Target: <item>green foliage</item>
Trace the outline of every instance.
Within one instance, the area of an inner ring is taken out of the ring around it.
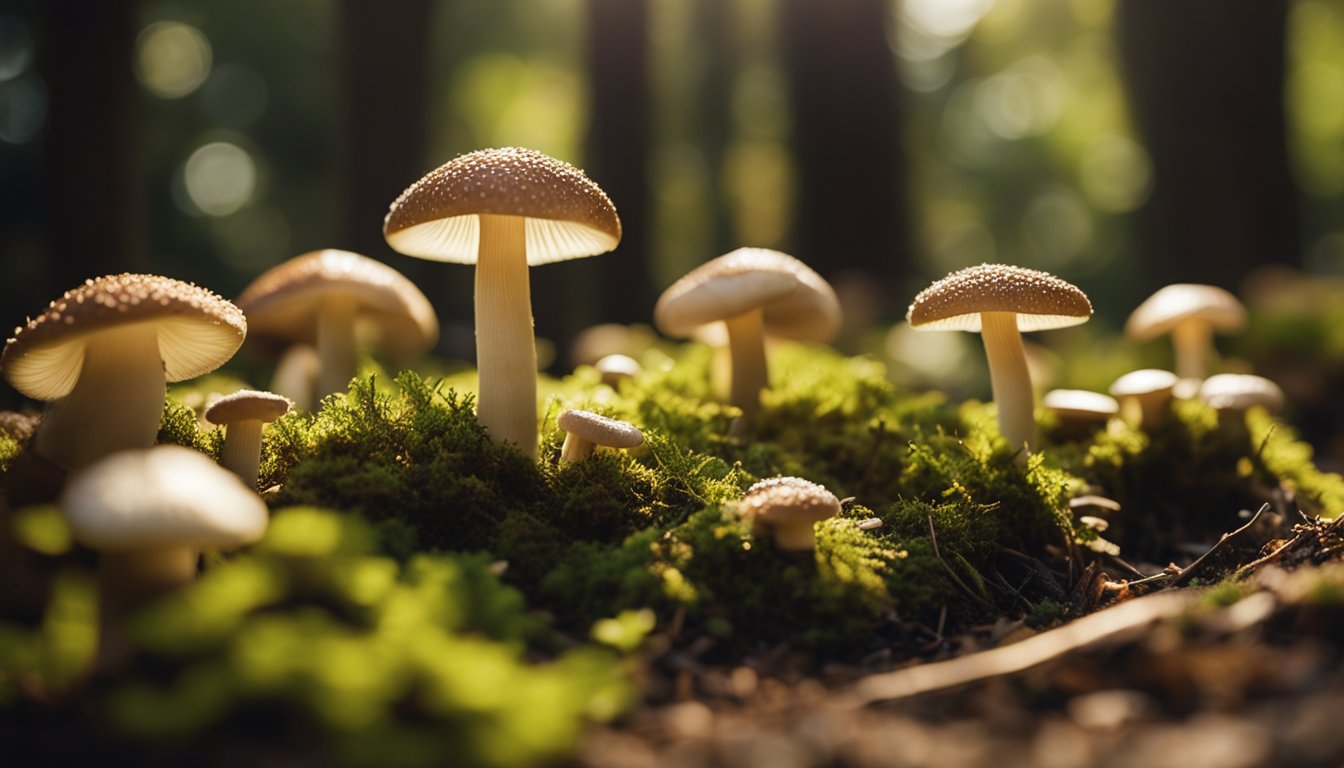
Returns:
[[[1344,513],[1344,476],[1319,470],[1312,461],[1313,449],[1309,444],[1297,440],[1290,428],[1278,422],[1263,408],[1254,408],[1246,414],[1249,442],[1256,447],[1254,458],[1259,469],[1274,478],[1292,493],[1307,512],[1333,519]]]

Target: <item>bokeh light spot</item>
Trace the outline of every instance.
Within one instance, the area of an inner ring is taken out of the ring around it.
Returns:
[[[182,98],[196,91],[211,73],[212,51],[208,40],[197,28],[182,23],[165,21],[152,23],[140,33],[136,47],[135,64],[136,76],[144,87],[156,96],[166,99]]]
[[[250,154],[239,146],[226,142],[214,142],[205,145],[193,152],[184,165],[183,176],[186,191],[192,204],[203,213],[214,216],[225,216],[233,213],[248,203],[254,193],[257,173],[256,166]]]
[[[34,44],[30,28],[20,19],[10,16],[0,16],[0,82],[13,79],[24,73],[32,63],[34,55]]]
[[[11,144],[25,144],[38,136],[45,122],[48,101],[46,87],[39,78],[30,73],[16,79],[0,82],[0,141]]]
[[[1145,149],[1127,137],[1107,133],[1086,145],[1081,155],[1079,169],[1081,187],[1089,202],[1099,209],[1111,212],[1124,212],[1133,210],[1143,203],[1150,194],[1152,185],[1152,163]]]

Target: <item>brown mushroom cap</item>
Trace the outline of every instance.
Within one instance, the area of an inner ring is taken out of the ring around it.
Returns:
[[[907,319],[912,328],[923,330],[962,330],[976,332],[981,330],[980,312],[1016,312],[1019,331],[1034,331],[1065,327],[1085,323],[1092,314],[1092,307],[1085,293],[1068,282],[1044,272],[1003,264],[983,264],[955,272],[932,284],[917,295],[907,311]]]
[[[630,423],[582,410],[568,409],[561,412],[557,417],[557,425],[563,430],[595,445],[617,448],[628,448],[635,447],[643,443],[643,433]]]
[[[1228,291],[1212,285],[1182,283],[1164,286],[1139,305],[1130,315],[1125,326],[1125,335],[1137,341],[1149,340],[1168,332],[1180,322],[1190,319],[1201,319],[1215,329],[1229,332],[1239,330],[1245,326],[1247,319],[1246,310],[1240,301]]]
[[[654,314],[656,327],[670,336],[688,337],[700,326],[740,315],[757,308],[762,310],[766,333],[793,339],[824,342],[834,338],[840,327],[841,311],[835,292],[823,278],[801,261],[783,252],[761,248],[740,248],[701,265],[682,277],[666,289],[657,302]]]
[[[741,502],[740,511],[750,520],[771,524],[795,522],[817,522],[834,516],[840,512],[841,506],[839,499],[823,486],[801,478],[780,476],[760,481],[749,487]]]
[[[614,249],[622,236],[621,222],[608,196],[578,168],[534,150],[510,147],[475,151],[456,158],[434,170],[406,189],[392,204],[384,222],[384,237],[395,250],[410,256],[455,263],[476,263],[480,213],[526,217],[526,251],[529,266],[599,254]]]
[[[250,390],[240,390],[217,400],[206,409],[204,416],[213,424],[224,425],[243,420],[254,420],[267,423],[275,421],[289,411],[293,404],[288,398],[273,393]]]
[[[0,355],[0,365],[7,380],[21,393],[38,400],[53,400],[69,394],[78,380],[84,357],[84,345],[98,332],[140,324],[153,325],[157,331],[159,351],[167,382],[186,380],[214,370],[233,356],[247,334],[247,323],[238,307],[210,291],[182,281],[156,275],[118,274],[88,280],[51,303],[46,311],[17,330]]]
[[[358,304],[357,313],[381,350],[395,357],[414,357],[431,348],[438,339],[438,321],[432,305],[420,290],[401,273],[383,263],[349,251],[326,249],[300,255],[268,270],[253,281],[236,300],[246,314],[254,335],[263,335],[289,342],[312,343],[317,338],[318,308],[324,300],[337,295],[353,298]]]

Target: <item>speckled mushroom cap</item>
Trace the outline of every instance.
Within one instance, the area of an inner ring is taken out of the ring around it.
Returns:
[[[1086,295],[1070,283],[1041,271],[1000,264],[983,264],[953,272],[920,292],[908,309],[907,320],[912,328],[923,330],[960,330],[980,332],[982,312],[1016,312],[1019,331],[1036,331],[1071,326],[1086,322],[1092,314],[1092,307]]]
[[[1139,369],[1125,374],[1116,379],[1111,385],[1109,389],[1110,394],[1115,397],[1130,397],[1172,390],[1179,380],[1178,376],[1170,371],[1159,369]]]
[[[238,307],[206,289],[172,278],[143,274],[117,274],[89,280],[51,303],[47,310],[18,329],[6,345],[0,359],[5,378],[21,393],[38,400],[53,400],[71,393],[83,365],[85,344],[97,333],[135,324],[152,324],[156,329],[167,382],[186,380],[214,370],[233,356],[247,334],[247,323]]]
[[[267,423],[275,421],[290,410],[292,403],[288,398],[274,393],[251,390],[241,390],[220,398],[210,405],[204,412],[206,419],[214,424],[223,425],[239,421],[254,420]]]
[[[643,443],[643,433],[630,423],[582,410],[568,409],[561,412],[557,417],[557,425],[565,431],[596,445],[617,448],[628,448],[635,447]]]
[[[1085,390],[1067,389],[1057,389],[1047,392],[1042,399],[1042,405],[1066,418],[1097,420],[1103,421],[1119,412],[1119,405],[1115,399],[1105,394]]]
[[[350,296],[358,301],[362,330],[372,336],[379,349],[395,357],[414,357],[431,348],[438,339],[438,319],[430,302],[412,282],[399,272],[383,263],[350,251],[326,249],[300,255],[268,270],[254,280],[236,300],[246,314],[253,333],[291,342],[310,343],[316,340],[318,307],[324,299],[335,294]]]
[[[1212,285],[1182,283],[1164,286],[1134,309],[1126,322],[1125,333],[1131,339],[1142,341],[1154,338],[1170,331],[1177,324],[1185,320],[1195,318],[1201,319],[1217,330],[1236,331],[1244,327],[1247,320],[1246,310],[1239,300],[1226,290]]]
[[[525,217],[527,264],[534,265],[600,254],[616,248],[623,231],[614,206],[605,193],[578,168],[534,150],[510,147],[475,151],[456,158],[434,170],[407,188],[392,204],[384,222],[384,237],[393,249],[410,256],[455,263],[476,263],[479,237],[479,213]]]
[[[835,292],[823,278],[801,261],[783,252],[761,248],[740,248],[701,265],[677,280],[662,293],[654,309],[655,324],[663,333],[676,337],[687,337],[704,325],[736,316],[757,308],[762,309],[766,334],[802,340],[824,342],[833,339],[840,327],[841,311]]]
[[[1285,397],[1279,386],[1272,381],[1263,377],[1246,374],[1218,374],[1205,379],[1200,387],[1199,396],[1201,400],[1216,410],[1244,410],[1257,405],[1263,406],[1271,410],[1276,410],[1282,407]]]
[[[749,488],[740,503],[739,510],[748,519],[767,523],[790,522],[817,522],[834,516],[841,511],[841,504],[837,497],[823,486],[798,477],[779,476],[759,481]]]
[[[163,547],[189,546],[204,548],[228,548],[259,540],[267,525],[267,509],[260,497],[235,476],[198,451],[175,445],[161,445],[150,449],[117,452],[95,463],[73,477],[60,498],[60,505],[76,539],[95,550],[118,551]]]

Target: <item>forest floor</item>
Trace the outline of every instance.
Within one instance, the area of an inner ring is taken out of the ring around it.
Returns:
[[[854,664],[822,663],[781,646],[751,655],[730,666],[714,663],[715,643],[708,638],[653,638],[667,647],[642,668],[643,704],[619,723],[588,732],[575,764],[592,768],[634,768],[646,766],[941,766],[1111,766],[1209,768],[1274,765],[1344,766],[1344,730],[1337,723],[1344,701],[1344,522],[1301,521],[1282,525],[1283,538],[1239,543],[1245,559],[1219,567],[1237,578],[1212,587],[1170,586],[1198,580],[1189,565],[1139,587],[1097,577],[1099,610],[1054,628],[1036,631],[1018,621],[999,620],[952,638],[924,626],[910,628],[911,637],[925,636],[920,659],[894,663],[892,654],[879,652]],[[1213,548],[1222,555],[1235,535]]]

